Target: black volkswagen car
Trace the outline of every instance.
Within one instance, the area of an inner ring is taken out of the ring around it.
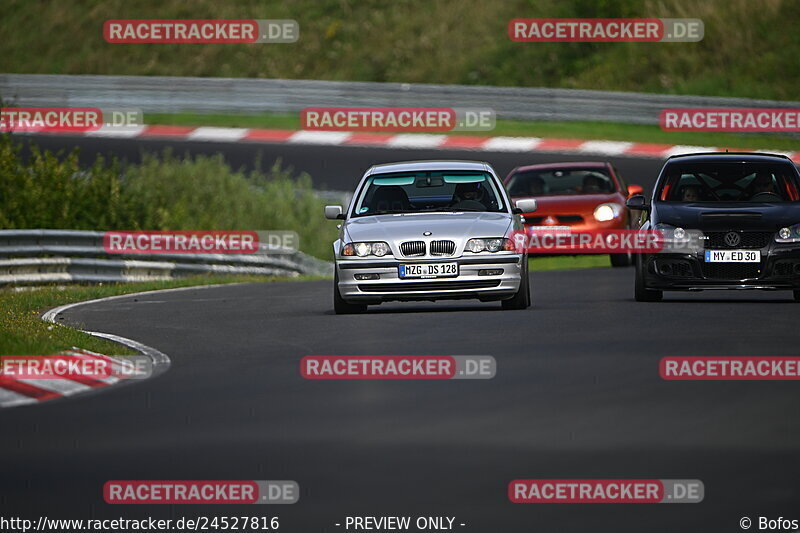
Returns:
[[[741,289],[792,290],[796,301],[800,299],[800,172],[789,158],[781,155],[750,153],[720,153],[716,152],[673,156],[667,160],[659,175],[650,203],[643,195],[632,196],[627,202],[627,207],[642,213],[641,230],[664,230],[673,241],[696,241],[695,246],[671,247],[669,252],[636,254],[635,297],[637,301],[660,301],[665,290]]]

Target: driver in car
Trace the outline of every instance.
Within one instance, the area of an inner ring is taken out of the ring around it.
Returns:
[[[772,177],[768,172],[758,172],[751,185],[751,193],[750,198],[763,194],[768,194],[777,195],[773,182]]]
[[[476,203],[485,208],[486,206],[483,200],[485,196],[485,191],[480,183],[461,183],[456,186],[454,193],[452,207],[460,207],[469,208],[471,203]],[[478,205],[474,205],[475,208],[479,207]]]
[[[604,179],[596,174],[590,173],[585,176],[583,180],[583,184],[582,191],[585,194],[598,193],[605,192],[605,187],[606,183]]]
[[[543,179],[538,176],[534,176],[529,180],[528,185],[528,195],[539,195],[544,194],[545,190],[545,183]]]

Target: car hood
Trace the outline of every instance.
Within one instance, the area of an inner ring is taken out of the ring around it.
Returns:
[[[456,240],[477,237],[504,237],[513,222],[509,213],[471,212],[457,212],[455,213],[434,213],[391,215],[379,215],[354,218],[347,221],[345,225],[345,236],[348,241],[382,241],[386,242],[423,239],[426,237],[432,239],[451,239]],[[429,231],[432,235],[422,235]]]
[[[612,202],[620,203],[620,199],[619,195],[615,193],[610,193],[606,194],[565,195],[557,196],[514,196],[515,200],[526,198],[534,198],[537,202],[537,210],[534,215],[564,214],[579,213],[592,213],[597,206],[603,203]]]
[[[654,223],[664,223],[689,229],[745,229],[774,231],[780,228],[800,223],[800,202],[764,203],[721,202],[717,203],[673,204],[660,202],[654,205]]]

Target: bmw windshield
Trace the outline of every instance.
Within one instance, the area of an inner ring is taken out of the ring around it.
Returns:
[[[389,173],[370,176],[362,188],[352,214],[357,217],[384,214],[467,211],[480,212],[507,212],[507,207],[499,190],[496,181],[489,172],[463,171],[424,171],[422,172]]]

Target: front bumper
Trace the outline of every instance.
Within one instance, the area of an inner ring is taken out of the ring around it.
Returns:
[[[644,281],[647,288],[662,290],[754,289],[773,290],[800,290],[800,246],[773,244],[761,249],[761,261],[757,263],[705,263],[703,251],[685,254],[664,253],[660,254],[642,254]]]
[[[627,221],[623,218],[617,218],[607,221],[600,222],[595,220],[591,215],[581,214],[581,221],[577,222],[570,221],[562,222],[557,222],[552,226],[544,225],[526,220],[523,224],[526,229],[536,228],[539,229],[545,229],[549,227],[569,227],[570,231],[575,232],[600,231],[613,230],[622,230],[631,229]],[[567,216],[556,214],[540,214],[537,212],[537,219],[552,216],[557,218]]]
[[[617,218],[609,221],[601,222],[594,220],[590,213],[588,216],[583,215],[581,222],[568,222],[561,224],[556,224],[555,227],[563,226],[573,233],[579,233],[620,230],[621,231],[631,231],[627,221],[621,218]],[[591,255],[608,255],[608,253],[599,253],[591,254],[584,252],[578,252],[560,251],[551,253],[539,252],[530,252],[530,257],[549,257],[568,256]],[[540,225],[524,222],[524,231],[529,231],[535,228],[541,230],[545,230],[549,227],[552,228],[553,226]],[[565,215],[539,215],[537,211],[537,218],[544,218],[548,216],[562,217]]]
[[[350,302],[369,303],[378,303],[386,301],[407,301],[453,299],[478,299],[486,301],[507,299],[518,292],[522,275],[525,255],[509,252],[473,254],[456,258],[416,258],[412,259],[382,258],[336,259],[336,266],[339,282],[338,288],[342,298]],[[399,277],[398,268],[400,264],[429,263],[454,263],[459,265],[459,276],[427,279],[403,279]],[[381,278],[372,280],[358,280],[355,275],[376,274]],[[503,272],[498,275],[480,275],[481,270],[499,270]]]

